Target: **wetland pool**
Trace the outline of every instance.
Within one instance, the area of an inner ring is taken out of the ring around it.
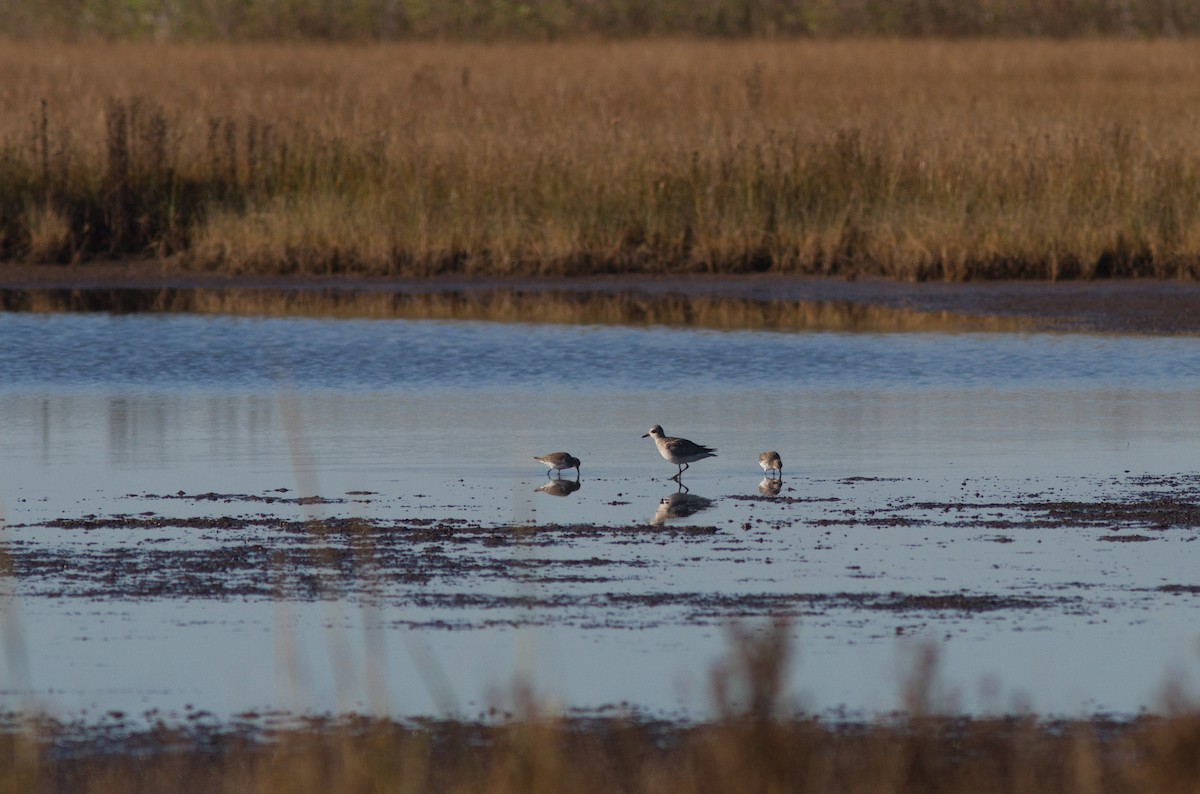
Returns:
[[[0,313],[0,501],[6,564],[0,709],[34,708],[85,720],[116,712],[184,717],[200,708],[222,720],[248,712],[478,715],[509,700],[518,679],[552,702],[586,713],[620,709],[683,719],[708,715],[711,671],[730,649],[731,620],[762,630],[773,616],[787,616],[796,649],[788,686],[800,707],[821,714],[873,715],[901,707],[904,680],[921,647],[937,647],[944,707],[976,714],[1026,710],[1071,716],[1157,709],[1169,681],[1185,687],[1200,670],[1200,594],[1195,539],[1200,529],[1200,339],[1082,334],[745,332],[675,328],[384,320],[255,319],[223,316]],[[644,434],[652,424],[720,450],[684,473],[682,489]],[[583,459],[577,488],[553,483],[532,456],[562,449]],[[767,448],[781,452],[785,470],[777,493],[764,484],[756,455]]]

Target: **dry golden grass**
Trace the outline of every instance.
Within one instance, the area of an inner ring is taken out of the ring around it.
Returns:
[[[0,52],[0,257],[23,260],[176,255],[191,266],[245,272],[566,274],[604,272],[779,272],[883,275],[907,279],[1064,278],[1115,275],[1194,276],[1200,272],[1200,87],[1200,48],[1187,41],[991,41],[699,42],[665,41],[516,44],[294,45],[6,44]]]
[[[28,226],[29,258],[34,261],[45,262],[60,261],[70,253],[70,237],[71,231],[69,221],[64,215],[53,207],[42,205],[28,207],[24,213]]]

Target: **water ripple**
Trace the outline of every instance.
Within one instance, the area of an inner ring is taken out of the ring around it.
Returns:
[[[1042,384],[1176,386],[1200,375],[1200,342],[1190,338],[1033,334],[894,334],[727,332],[673,329],[430,321],[267,319],[203,316],[148,316],[0,314],[0,371],[5,372],[4,387],[253,389],[285,382],[298,389],[487,389],[624,390],[736,389],[747,383],[773,384],[782,389],[915,388],[967,388]]]

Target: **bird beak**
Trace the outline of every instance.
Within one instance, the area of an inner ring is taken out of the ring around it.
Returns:
[[[647,434],[643,434],[642,438],[649,437],[650,434],[648,432]]]

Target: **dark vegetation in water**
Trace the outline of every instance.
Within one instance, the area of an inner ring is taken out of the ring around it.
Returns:
[[[184,276],[179,286],[0,287],[0,311],[242,314],[266,316],[304,316],[635,325],[673,325],[744,330],[936,331],[955,330],[1011,331],[1036,327],[1031,319],[981,315],[964,306],[964,310],[918,310],[849,299],[803,300],[748,298],[639,290],[635,285],[593,285],[592,289],[562,289],[530,283],[524,285],[469,287],[452,283],[435,287],[440,291],[411,290],[411,285],[363,284],[317,285],[291,284],[251,287],[215,287],[190,285]]]
[[[62,268],[51,266],[0,266],[0,310],[19,312],[190,313],[236,315],[680,326],[737,330],[885,332],[1034,331],[1042,330],[1158,334],[1200,333],[1200,284],[1133,280],[1048,284],[1031,282],[924,284],[776,276],[653,277],[477,280],[460,278],[402,279],[359,277],[242,277],[193,273],[146,263],[106,263]]]
[[[707,624],[737,618],[773,615],[817,617],[844,610],[953,615],[1051,608],[1072,613],[1102,610],[1107,601],[1051,592],[1036,594],[960,590],[948,592],[812,592],[803,587],[778,591],[630,590],[629,584],[664,563],[643,556],[659,547],[694,548],[691,559],[728,559],[739,563],[760,553],[754,549],[765,534],[797,533],[800,553],[820,554],[841,542],[829,536],[836,529],[962,532],[987,542],[1014,543],[1069,529],[1090,532],[1096,541],[1135,543],[1169,538],[1177,542],[1195,541],[1200,524],[1200,482],[1193,476],[1131,479],[1135,494],[1095,501],[1047,500],[1035,493],[999,502],[974,499],[938,502],[891,499],[876,507],[834,498],[811,499],[787,496],[729,496],[732,501],[773,504],[784,509],[769,518],[723,526],[550,524],[504,525],[423,516],[381,520],[357,518],[285,518],[269,514],[174,517],[149,512],[52,518],[30,525],[10,524],[11,531],[45,528],[69,534],[116,533],[135,542],[112,548],[13,540],[4,551],[28,596],[101,600],[154,598],[344,600],[429,611],[407,619],[411,625],[456,629],[498,624],[599,623],[613,627],[646,628],[672,622]],[[300,507],[347,503],[345,499],[246,494],[129,494],[131,499]],[[1191,585],[1180,583],[1160,592],[1186,596]],[[820,509],[790,518],[788,511],[807,505]]]

